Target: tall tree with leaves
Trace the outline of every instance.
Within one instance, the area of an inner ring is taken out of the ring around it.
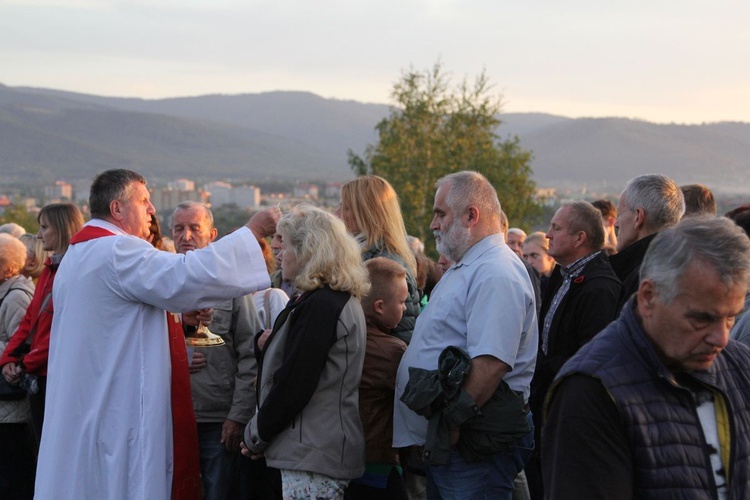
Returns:
[[[19,204],[15,204],[5,209],[3,215],[0,215],[0,225],[11,222],[17,223],[27,231],[35,234],[38,230],[38,225],[36,217],[36,214],[29,213],[23,205]]]
[[[474,170],[484,174],[497,190],[503,209],[514,224],[529,222],[538,214],[540,209],[534,198],[535,185],[531,178],[530,153],[522,149],[517,138],[503,140],[494,132],[500,123],[501,97],[492,95],[490,82],[483,72],[470,86],[465,80],[455,88],[451,87],[450,81],[443,71],[440,63],[436,63],[431,70],[421,72],[410,70],[393,87],[392,98],[395,102],[388,117],[376,125],[379,141],[366,147],[363,157],[348,150],[348,162],[357,175],[373,174],[386,178],[398,193],[408,233],[423,239],[429,248],[433,248],[432,240],[428,238],[436,180],[445,175],[460,170]]]

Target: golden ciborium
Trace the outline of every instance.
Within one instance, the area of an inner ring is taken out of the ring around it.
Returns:
[[[206,326],[201,323],[195,330],[188,333],[186,337],[186,343],[188,347],[211,347],[224,345],[225,343],[221,336],[212,333]]]

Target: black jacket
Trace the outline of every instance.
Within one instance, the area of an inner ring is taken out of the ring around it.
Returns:
[[[639,282],[639,275],[640,267],[646,252],[651,242],[655,238],[656,233],[639,240],[629,246],[618,253],[610,257],[610,263],[612,268],[622,283],[622,288],[617,307],[618,316],[623,306],[634,293],[638,290]]]
[[[503,380],[493,395],[480,409],[468,393],[461,388],[471,368],[471,360],[466,352],[450,345],[441,352],[436,370],[426,370],[409,366],[409,380],[401,399],[408,407],[429,420],[428,429],[424,450],[424,460],[433,465],[444,465],[448,463],[451,450],[451,429],[460,427],[460,438],[456,448],[468,463],[483,460],[498,452],[507,450],[516,439],[529,432],[523,395],[511,390]]]
[[[555,376],[566,361],[570,358],[584,345],[616,318],[618,300],[621,292],[621,284],[611,267],[607,256],[603,252],[586,264],[580,275],[571,282],[568,292],[557,309],[550,328],[547,355],[542,352],[542,343],[540,338],[535,374],[531,386],[530,404],[536,422],[541,423],[542,409],[544,397]],[[539,331],[543,330],[544,321],[553,299],[563,282],[559,264],[553,271],[545,291],[539,323]]]

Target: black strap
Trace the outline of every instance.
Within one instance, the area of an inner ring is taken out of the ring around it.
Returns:
[[[2,303],[10,292],[14,290],[18,290],[22,291],[28,295],[31,300],[33,297],[33,293],[29,292],[26,288],[16,287],[10,287],[2,298],[0,298],[0,305],[1,307]]]
[[[28,291],[28,289],[19,287],[10,287],[2,298],[0,298],[0,305],[1,307],[2,303],[11,291],[15,290],[19,290],[24,292],[28,295],[30,299],[33,299],[33,294]],[[26,338],[25,343],[29,345],[31,344],[31,335]],[[10,336],[12,336],[12,333],[9,333]],[[50,295],[51,297],[51,293],[50,291]],[[34,329],[32,330],[35,330],[35,326]]]
[[[39,312],[33,323],[27,336],[27,343],[31,344],[32,341],[38,326],[38,320],[41,315],[44,311],[52,298],[52,291],[51,289],[44,298],[40,307]]]

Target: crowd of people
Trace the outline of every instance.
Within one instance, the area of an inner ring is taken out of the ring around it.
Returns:
[[[36,236],[13,224],[1,227],[0,260],[0,499],[78,499],[514,499],[747,498],[750,494],[750,313],[750,204],[718,217],[712,193],[702,185],[681,186],[657,173],[635,177],[625,186],[617,205],[607,200],[565,202],[551,218],[548,231],[528,234],[509,223],[493,186],[479,172],[459,171],[437,181],[430,227],[440,256],[434,263],[407,234],[395,189],[381,176],[362,176],[345,183],[336,213],[302,204],[283,214],[277,207],[255,213],[245,226],[219,238],[209,206],[193,201],[178,204],[163,234],[143,175],[117,168],[100,173],[91,186],[88,223],[73,203],[53,203],[40,210]],[[206,335],[205,327],[220,340],[216,345],[185,342]]]

